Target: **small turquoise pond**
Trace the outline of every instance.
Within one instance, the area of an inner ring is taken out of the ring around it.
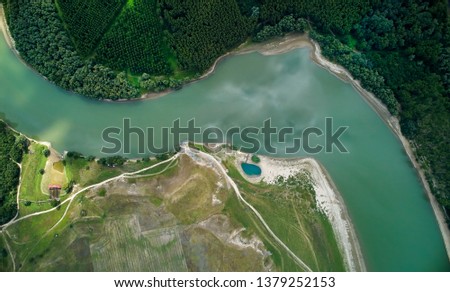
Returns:
[[[243,163],[242,162],[241,166],[244,172],[249,176],[260,176],[262,172],[260,167],[256,165],[253,164]]]

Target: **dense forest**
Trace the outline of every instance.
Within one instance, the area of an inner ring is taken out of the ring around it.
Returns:
[[[119,74],[107,67],[93,62],[88,59],[83,59],[74,46],[64,27],[53,1],[34,1],[26,2],[15,0],[7,0],[7,17],[11,32],[15,40],[16,48],[20,53],[21,57],[35,69],[51,81],[64,88],[90,97],[115,99],[122,98],[132,98],[138,96],[139,91],[128,83],[126,76]]]
[[[7,125],[0,120],[0,225],[4,224],[11,220],[16,215],[17,207],[16,198],[20,175],[20,169],[17,163],[21,162],[23,154],[28,149],[28,140],[21,136],[17,137],[7,126]]]
[[[369,0],[279,0],[275,1],[271,0],[263,0],[261,11],[261,22],[266,23],[274,24],[281,20],[284,16],[292,14],[295,17],[302,17],[313,23],[315,27],[325,32],[333,32],[339,34],[344,34],[349,33],[355,23],[359,22],[361,18],[366,12],[370,10],[371,5]]]
[[[171,52],[164,42],[162,26],[156,8],[156,0],[135,0],[133,5],[127,4],[122,14],[118,17],[117,21],[111,28],[101,41],[96,52],[96,60],[100,63],[104,64],[115,70],[121,70],[125,68],[134,74],[147,73],[153,75],[171,75],[173,71],[170,65]]]
[[[253,21],[242,15],[235,0],[209,0],[206,6],[204,1],[192,0],[181,1],[175,0],[160,0],[161,12],[165,23],[169,31],[168,36],[168,40],[171,46],[176,53],[181,69],[196,73],[206,71],[218,57],[234,47],[244,42],[251,30]]]
[[[399,116],[403,134],[411,141],[416,151],[416,155],[424,170],[432,191],[449,216],[450,212],[450,171],[449,167],[450,157],[450,143],[448,134],[450,133],[450,86],[450,36],[447,3],[443,1],[393,1],[373,1],[373,9],[367,12],[361,20],[355,24],[349,34],[336,37],[332,35],[320,35],[316,33],[312,35],[321,45],[326,57],[345,66],[368,89],[375,93],[388,107],[392,113]]]
[[[369,90],[385,103],[391,113],[399,117],[403,133],[411,140],[434,193],[448,214],[450,214],[449,125],[450,40],[448,6],[445,0],[197,0],[145,0],[37,1],[1,0],[6,3],[8,20],[19,51],[23,59],[51,81],[65,88],[91,97],[112,99],[137,97],[145,91],[161,91],[167,88],[179,88],[184,83],[204,73],[218,57],[247,40],[262,41],[291,32],[309,31],[310,36],[322,46],[323,53],[327,58],[344,66]]]
[[[121,11],[127,0],[90,1],[82,0],[57,0],[55,3],[63,16],[64,23],[79,53],[84,56],[89,56],[108,29],[110,25]]]

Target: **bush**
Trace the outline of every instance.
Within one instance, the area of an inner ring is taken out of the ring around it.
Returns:
[[[260,159],[257,155],[253,155],[251,158],[252,162],[256,163],[260,163],[261,160]]]
[[[386,85],[385,80],[372,65],[365,55],[356,52],[336,39],[335,37],[322,35],[314,31],[311,31],[310,36],[320,44],[324,56],[332,61],[342,65],[343,66],[348,69],[355,79],[360,80],[363,87],[367,90],[375,94],[387,107],[390,112],[394,115],[398,115],[399,111],[399,104],[395,98],[392,90]]]
[[[159,154],[155,156],[156,159],[160,161],[164,161],[170,158],[170,154],[169,153],[165,153],[163,154]]]
[[[106,189],[104,188],[100,188],[98,191],[97,195],[101,197],[105,197],[107,193]]]
[[[61,206],[60,205],[60,201],[55,199],[53,201],[52,199],[50,203],[53,208]]]
[[[280,20],[280,22],[274,26],[268,25],[263,27],[262,30],[257,33],[253,40],[259,42],[264,41],[277,36],[282,36],[290,32],[296,32],[303,33],[307,29],[308,25],[307,21],[302,18],[295,19],[292,15],[287,16]]]
[[[76,183],[74,180],[70,180],[72,181],[69,181],[67,185],[64,188],[64,192],[65,190],[66,194],[70,194],[73,190],[74,187]]]
[[[82,158],[83,156],[82,154],[74,151],[70,151],[66,153],[66,157],[69,158],[74,159],[74,160]]]
[[[111,167],[121,166],[128,160],[120,156],[111,156],[113,157],[102,158],[98,160],[98,163],[104,166]]]
[[[0,252],[0,259],[8,257],[8,251],[4,248],[2,248]]]
[[[46,150],[43,150],[43,154],[45,157],[49,157],[51,153],[52,152],[48,149],[44,149]]]

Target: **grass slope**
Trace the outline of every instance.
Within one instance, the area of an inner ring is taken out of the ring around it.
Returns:
[[[33,143],[30,147],[29,153],[25,154],[22,163],[22,183],[20,189],[20,216],[22,216],[35,212],[51,208],[49,196],[43,193],[41,187],[42,175],[40,174],[40,170],[45,169],[47,159],[43,153],[46,147],[40,144]]]
[[[118,180],[78,195],[69,207],[66,217],[55,227],[55,223],[61,219],[69,204],[64,204],[58,210],[21,221],[7,228],[5,238],[12,248],[17,270],[24,271],[262,271],[266,270],[285,271],[297,271],[301,270],[282,248],[271,237],[253,213],[241,204],[232,190],[226,187],[226,181],[210,168],[198,165],[185,155],[179,159],[132,178]],[[266,189],[281,194],[278,198],[269,196],[262,186],[248,184],[238,177],[236,169],[230,168],[230,173],[237,181],[247,199],[257,207],[268,223],[283,241],[317,270],[342,270],[338,251],[333,249],[334,239],[328,231],[325,219],[315,212],[309,198],[291,208],[292,200],[284,200],[293,193],[285,193],[286,185]],[[71,178],[78,179],[84,186],[101,177],[110,177],[101,173],[108,170],[82,158],[66,160],[66,171]],[[132,170],[154,164],[154,160],[137,162],[129,162],[116,170],[120,172]],[[5,269],[10,270],[12,265],[5,259]],[[306,197],[312,194],[303,187],[302,192]],[[305,234],[311,239],[312,245],[305,238]],[[301,208],[302,214],[293,214]]]
[[[227,161],[226,165],[229,170],[229,174],[238,185],[244,198],[257,209],[274,232],[290,249],[315,271],[345,271],[345,266],[330,223],[326,217],[316,206],[314,191],[307,173],[300,174],[285,181],[281,180],[277,185],[259,184],[252,184],[246,181],[236,169],[232,161]],[[286,260],[287,264],[283,264],[284,270],[290,270],[294,267]]]
[[[221,212],[221,206],[211,208],[212,194],[209,190],[217,189],[216,185],[218,178],[212,171],[194,165],[187,159],[183,159],[181,168],[176,161],[171,165],[165,165],[163,169],[156,168],[154,173],[148,172],[142,177],[116,181],[78,196],[71,205],[67,215],[57,227],[49,231],[64,213],[67,203],[55,211],[18,222],[8,228],[7,240],[12,247],[18,271],[176,271],[217,269],[222,270],[236,270],[240,268],[262,270],[262,256],[251,248],[242,250],[219,239],[216,232],[207,230],[198,225],[202,220]],[[85,173],[87,165],[95,166],[81,158],[66,162],[66,168],[72,177],[86,183],[95,177]],[[192,188],[179,188],[179,184],[186,182],[196,182],[205,187],[203,192],[197,190],[195,198]],[[138,163],[130,162],[122,167],[121,171],[143,167],[156,162],[152,160]],[[204,254],[201,249],[212,247],[218,252]],[[216,195],[222,199],[229,194],[223,189]],[[193,220],[188,217],[189,211],[198,214]],[[98,177],[106,169],[98,168]],[[187,203],[190,207],[186,209],[181,202]],[[194,181],[189,179],[191,175],[195,176]],[[233,230],[240,226],[229,227]],[[11,269],[10,264],[4,269]],[[204,198],[196,201],[196,197]]]

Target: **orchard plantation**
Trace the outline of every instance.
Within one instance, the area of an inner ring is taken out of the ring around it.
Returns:
[[[146,92],[157,92],[172,88],[176,89],[207,71],[217,58],[247,41],[263,41],[292,32],[306,32],[322,46],[323,54],[329,59],[346,67],[365,88],[373,93],[387,106],[391,113],[399,117],[404,135],[411,140],[434,194],[448,215],[450,211],[450,144],[448,134],[450,130],[449,107],[450,83],[450,33],[447,1],[441,0],[186,0],[39,0],[35,1],[1,0],[4,4],[10,29],[22,58],[51,81],[65,89],[98,99],[134,99]],[[9,191],[1,197],[8,198]],[[1,158],[10,164],[8,158]]]

